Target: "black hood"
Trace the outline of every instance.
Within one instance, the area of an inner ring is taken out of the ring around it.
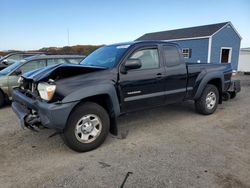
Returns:
[[[48,67],[42,68],[32,71],[26,73],[21,76],[25,78],[26,79],[30,79],[34,81],[34,82],[45,81],[51,79],[56,81],[61,79],[75,76],[87,73],[103,70],[107,69],[106,68],[100,67],[88,66],[72,64],[59,64],[57,65],[50,66]]]

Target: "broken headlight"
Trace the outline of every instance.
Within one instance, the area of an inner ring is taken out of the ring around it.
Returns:
[[[56,89],[56,85],[54,84],[43,82],[41,83],[39,83],[37,88],[40,96],[41,98],[47,101],[51,100],[54,95]]]

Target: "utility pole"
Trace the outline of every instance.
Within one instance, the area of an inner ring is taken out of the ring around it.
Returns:
[[[67,33],[68,43],[68,47],[70,45],[69,40],[69,28],[67,28]]]

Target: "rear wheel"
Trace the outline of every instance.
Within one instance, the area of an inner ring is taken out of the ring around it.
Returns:
[[[236,92],[234,91],[230,92],[229,91],[230,97],[230,99],[234,99],[236,96]]]
[[[212,114],[216,110],[218,103],[219,97],[219,93],[217,87],[213,85],[209,84],[208,84],[203,91],[201,97],[197,100],[195,102],[196,111],[199,113],[206,115]]]
[[[109,131],[110,123],[109,116],[105,109],[101,106],[95,103],[86,102],[82,104],[76,108],[70,116],[65,129],[62,135],[67,146],[76,151],[80,152],[84,152],[92,150],[96,148],[102,144],[107,136]]]
[[[0,107],[2,107],[4,105],[5,99],[3,92],[0,90]]]

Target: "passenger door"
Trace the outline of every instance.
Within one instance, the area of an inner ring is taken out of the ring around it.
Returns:
[[[128,70],[125,74],[120,72],[119,86],[121,101],[121,111],[122,113],[136,110],[154,106],[162,105],[164,102],[164,81],[165,71],[161,63],[160,58],[159,51],[157,46],[152,46],[144,48],[140,48],[133,52],[127,59],[139,59],[142,64],[141,68]]]
[[[9,93],[12,95],[12,92],[13,88],[18,86],[18,80],[21,75],[27,72],[38,69],[39,68],[45,67],[46,65],[46,60],[33,60],[35,61],[30,61],[24,64],[20,67],[19,68],[18,70],[21,71],[21,74],[16,74],[16,72],[13,72],[8,78]]]
[[[186,65],[182,59],[180,55],[180,51],[176,46],[172,45],[163,45],[162,52],[163,50],[163,56],[165,64],[166,72],[165,89],[166,99],[166,103],[173,103],[182,101],[185,97],[186,93],[187,79],[187,70]]]

